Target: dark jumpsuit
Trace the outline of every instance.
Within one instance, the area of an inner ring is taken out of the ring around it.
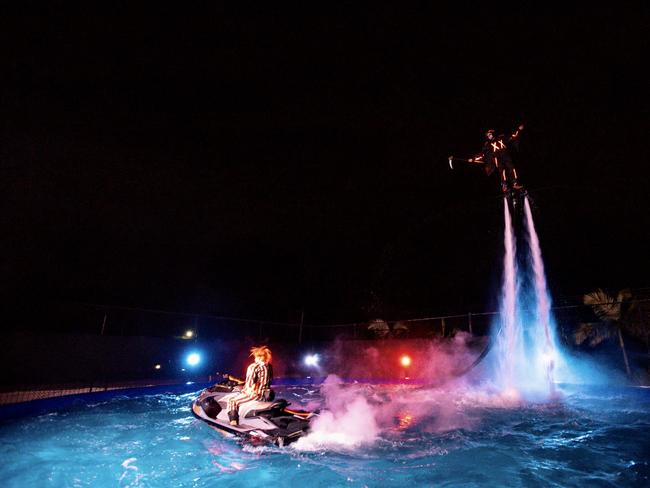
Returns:
[[[509,146],[516,145],[520,132],[519,128],[507,138],[503,135],[496,136],[491,140],[487,139],[481,152],[473,158],[474,162],[486,164],[485,171],[490,176],[495,170],[499,171],[502,187],[504,193],[518,185],[518,176],[510,155]]]

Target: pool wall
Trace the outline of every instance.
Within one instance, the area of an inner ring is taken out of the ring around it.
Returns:
[[[181,384],[119,389],[61,396],[6,405],[0,407],[0,421],[22,417],[40,415],[71,407],[77,405],[86,405],[90,403],[105,401],[117,397],[137,397],[145,395],[166,394],[182,394],[200,390],[207,387],[210,383],[183,383]]]
[[[85,405],[92,403],[106,401],[116,397],[138,397],[147,395],[168,394],[177,395],[199,391],[213,385],[215,381],[207,382],[188,382],[165,385],[156,385],[113,389],[101,391],[64,395],[41,399],[21,402],[0,406],[0,421],[22,417],[40,415],[71,407],[77,405]],[[311,385],[320,383],[326,378],[318,377],[305,377],[301,378],[276,378],[273,386],[290,385]],[[351,382],[356,380],[346,380]]]

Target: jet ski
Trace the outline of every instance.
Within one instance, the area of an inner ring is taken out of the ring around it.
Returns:
[[[317,413],[300,410],[289,409],[290,403],[283,399],[277,399],[270,401],[253,401],[242,404],[239,408],[239,426],[230,425],[227,409],[227,396],[240,393],[237,383],[225,380],[202,391],[192,404],[192,411],[195,416],[217,430],[223,432],[236,435],[252,442],[260,441],[274,444],[282,447],[298,439],[309,431],[310,419]]]

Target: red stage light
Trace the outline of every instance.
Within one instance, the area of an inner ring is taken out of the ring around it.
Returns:
[[[400,362],[403,367],[407,367],[411,365],[411,360],[410,356],[406,355],[404,355],[400,358]]]

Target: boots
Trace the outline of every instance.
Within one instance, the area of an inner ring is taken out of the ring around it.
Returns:
[[[229,421],[230,425],[234,426],[238,426],[239,417],[238,410],[232,410],[228,412]]]

